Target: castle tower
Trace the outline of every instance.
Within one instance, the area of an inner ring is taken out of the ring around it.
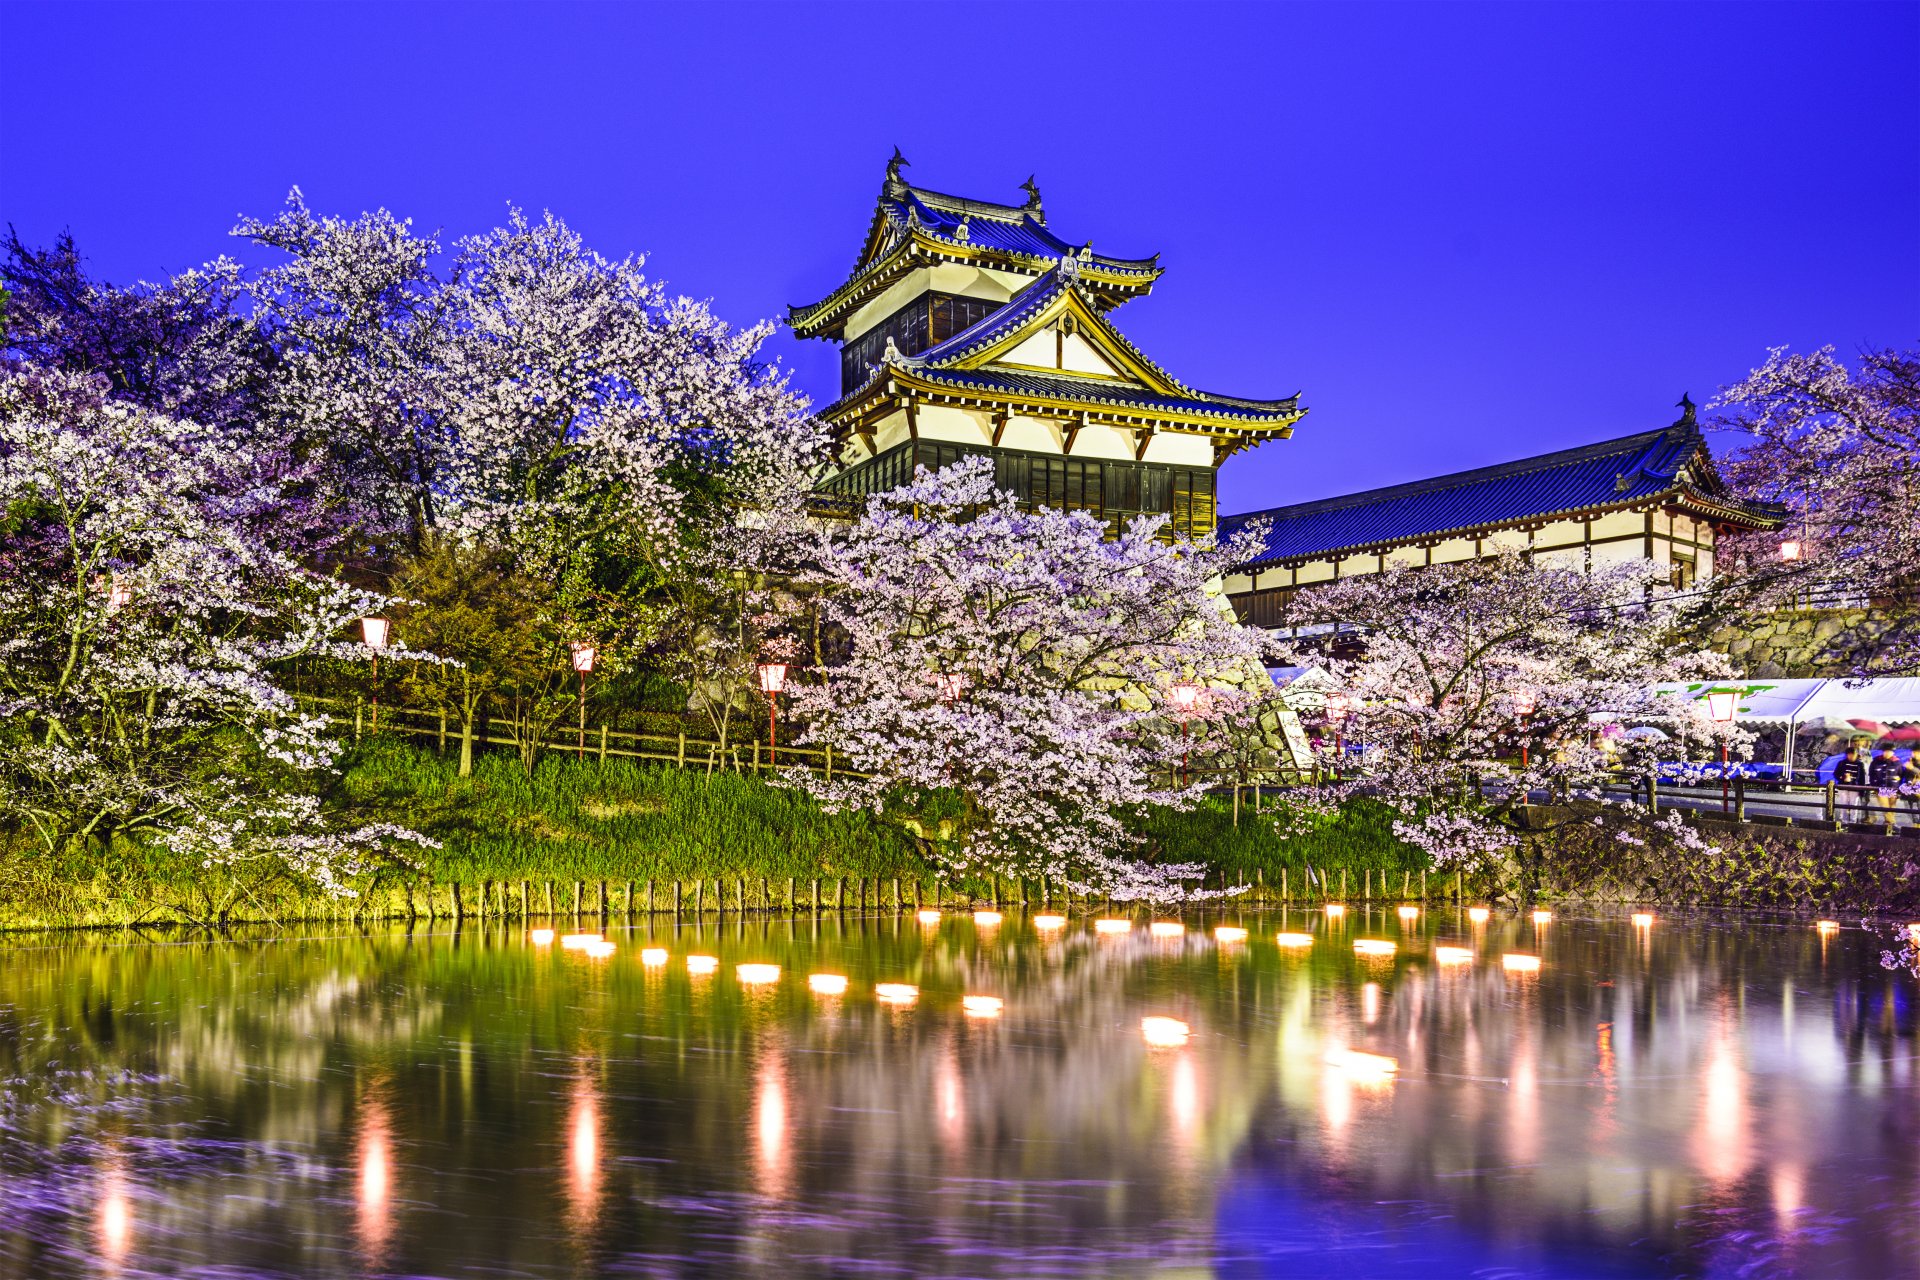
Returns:
[[[1254,400],[1205,393],[1182,384],[1140,352],[1114,326],[1108,316],[1120,304],[1148,293],[1162,272],[1157,260],[1111,257],[1062,239],[1049,228],[1037,186],[1030,178],[1019,206],[981,202],[912,187],[900,175],[906,161],[895,151],[861,252],[850,277],[822,301],[789,310],[796,335],[836,340],[842,351],[841,396],[821,412],[839,437],[841,469],[823,484],[824,493],[850,500],[909,480],[916,465],[936,469],[975,453],[994,457],[998,484],[1033,505],[1094,512],[1115,525],[1140,512],[1164,512],[1177,533],[1201,538],[1214,532],[1217,467],[1237,448],[1286,435],[1302,414],[1296,399]]]

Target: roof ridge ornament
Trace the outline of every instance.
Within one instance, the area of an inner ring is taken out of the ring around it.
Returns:
[[[1021,185],[1021,189],[1027,193],[1027,202],[1022,206],[1024,210],[1032,213],[1041,224],[1045,225],[1045,217],[1040,192],[1036,184],[1035,175],[1030,174],[1029,178]]]
[[[1091,242],[1089,239],[1080,249],[1078,255],[1079,261],[1083,263],[1090,262],[1093,256],[1091,252]]]
[[[1063,279],[1070,281],[1078,281],[1080,274],[1081,260],[1071,252],[1060,257],[1058,269]]]
[[[905,194],[907,186],[899,171],[910,164],[896,144],[886,167],[884,191],[889,198],[899,198]]]
[[[970,229],[968,217],[964,215],[953,233],[953,238],[963,243],[970,242]]]
[[[886,365],[898,364],[904,357],[897,346],[894,336],[888,334],[881,362]]]
[[[1689,395],[1684,391],[1681,399],[1676,406],[1682,409],[1682,417],[1672,425],[1677,426],[1697,426],[1697,407],[1691,400]]]

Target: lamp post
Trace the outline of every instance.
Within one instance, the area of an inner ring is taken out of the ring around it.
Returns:
[[[1735,716],[1738,695],[1735,690],[1710,690],[1706,696],[1710,717],[1718,724],[1730,724]],[[1720,740],[1720,756],[1723,799],[1723,814],[1730,809],[1728,790],[1728,750],[1724,733]]]
[[[1171,686],[1170,697],[1180,721],[1182,733],[1182,758],[1181,781],[1183,786],[1189,782],[1189,753],[1188,748],[1189,720],[1197,704],[1201,690],[1198,684],[1182,681]]]
[[[378,732],[379,655],[387,647],[390,623],[387,619],[378,616],[361,618],[363,642],[372,652],[372,732]]]
[[[769,768],[777,766],[777,700],[784,687],[788,667],[786,663],[761,662],[757,666],[761,689],[767,695],[769,704]]]
[[[597,647],[590,642],[574,641],[570,643],[571,664],[579,680],[577,756],[584,759],[585,741],[585,696],[586,678],[593,668],[597,655]]]

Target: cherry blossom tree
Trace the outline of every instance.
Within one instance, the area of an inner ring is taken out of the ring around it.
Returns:
[[[1873,600],[1891,608],[1892,624],[1866,651],[1845,655],[1861,674],[1901,673],[1920,668],[1920,474],[1920,351],[1868,350],[1851,369],[1830,347],[1799,356],[1782,347],[1770,350],[1767,361],[1718,395],[1716,426],[1745,434],[1751,441],[1722,464],[1725,477],[1748,496],[1786,503],[1794,515],[1785,531],[1732,539],[1719,553],[1722,592],[1737,604],[1764,609],[1835,599]],[[1787,539],[1797,543],[1798,559],[1782,560],[1779,547]]]
[[[1179,681],[1205,684],[1218,704],[1238,697],[1234,676],[1257,662],[1262,638],[1222,610],[1211,585],[1225,566],[1248,554],[1246,542],[1220,548],[1161,540],[1162,518],[1141,517],[1110,541],[1103,523],[1087,512],[1021,511],[1012,495],[993,489],[991,460],[968,459],[869,500],[863,517],[819,552],[824,615],[844,637],[845,659],[792,697],[808,742],[830,746],[854,777],[801,777],[828,805],[867,808],[926,833],[952,872],[1051,877],[1076,889],[1131,899],[1170,900],[1199,895],[1187,885],[1202,868],[1143,859],[1124,819],[1150,805],[1190,806],[1198,791],[1177,784],[1179,744],[1169,717],[1169,689]]]
[[[1319,663],[1343,686],[1344,720],[1329,728],[1324,767],[1336,780],[1292,806],[1322,817],[1356,794],[1372,795],[1401,810],[1395,833],[1445,866],[1498,856],[1518,843],[1517,812],[1532,800],[1592,798],[1607,779],[1645,780],[1663,754],[1668,761],[1709,758],[1725,743],[1734,758],[1746,758],[1751,740],[1743,731],[1711,721],[1702,702],[1660,695],[1656,683],[1731,678],[1734,670],[1723,655],[1697,650],[1679,639],[1680,601],[1661,593],[1662,571],[1650,561],[1593,571],[1545,566],[1513,554],[1435,566],[1400,566],[1303,590],[1291,601],[1286,623],[1320,631],[1300,644],[1294,661]],[[1660,744],[1601,736],[1604,723],[1657,728]],[[1626,828],[1652,817],[1631,804],[1607,809],[1627,840],[1647,838]],[[1665,822],[1661,837],[1692,841],[1691,829]]]
[[[158,836],[220,864],[263,859],[342,892],[373,850],[410,834],[387,828],[330,830],[310,797],[338,752],[319,718],[299,712],[270,669],[298,653],[365,654],[333,639],[349,622],[383,603],[380,598],[303,568],[277,546],[281,495],[274,467],[223,431],[105,397],[98,378],[18,366],[0,368],[0,504],[9,525],[0,549],[0,819],[31,829],[48,852],[123,835]]]

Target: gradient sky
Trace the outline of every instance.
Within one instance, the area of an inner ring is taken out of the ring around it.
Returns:
[[[1205,389],[1259,397],[1299,392],[1311,410],[1294,437],[1233,458],[1222,472],[1224,510],[1243,510],[1385,484],[1665,425],[1682,390],[1700,400],[1762,359],[1768,345],[1911,346],[1920,335],[1920,4],[1533,5],[725,4],[9,4],[4,9],[5,94],[0,94],[0,215],[36,243],[70,228],[96,272],[116,281],[157,277],[225,251],[237,213],[271,213],[295,183],[328,213],[386,206],[450,237],[496,224],[509,202],[561,214],[607,255],[646,251],[652,272],[743,322],[821,297],[842,280],[859,247],[892,145],[906,151],[910,181],[951,193],[1018,202],[1017,183],[1036,173],[1054,231],[1123,257],[1161,251],[1168,272],[1153,294],[1116,312],[1119,327],[1176,376]],[[780,335],[773,349],[821,403],[837,391],[833,348]]]

